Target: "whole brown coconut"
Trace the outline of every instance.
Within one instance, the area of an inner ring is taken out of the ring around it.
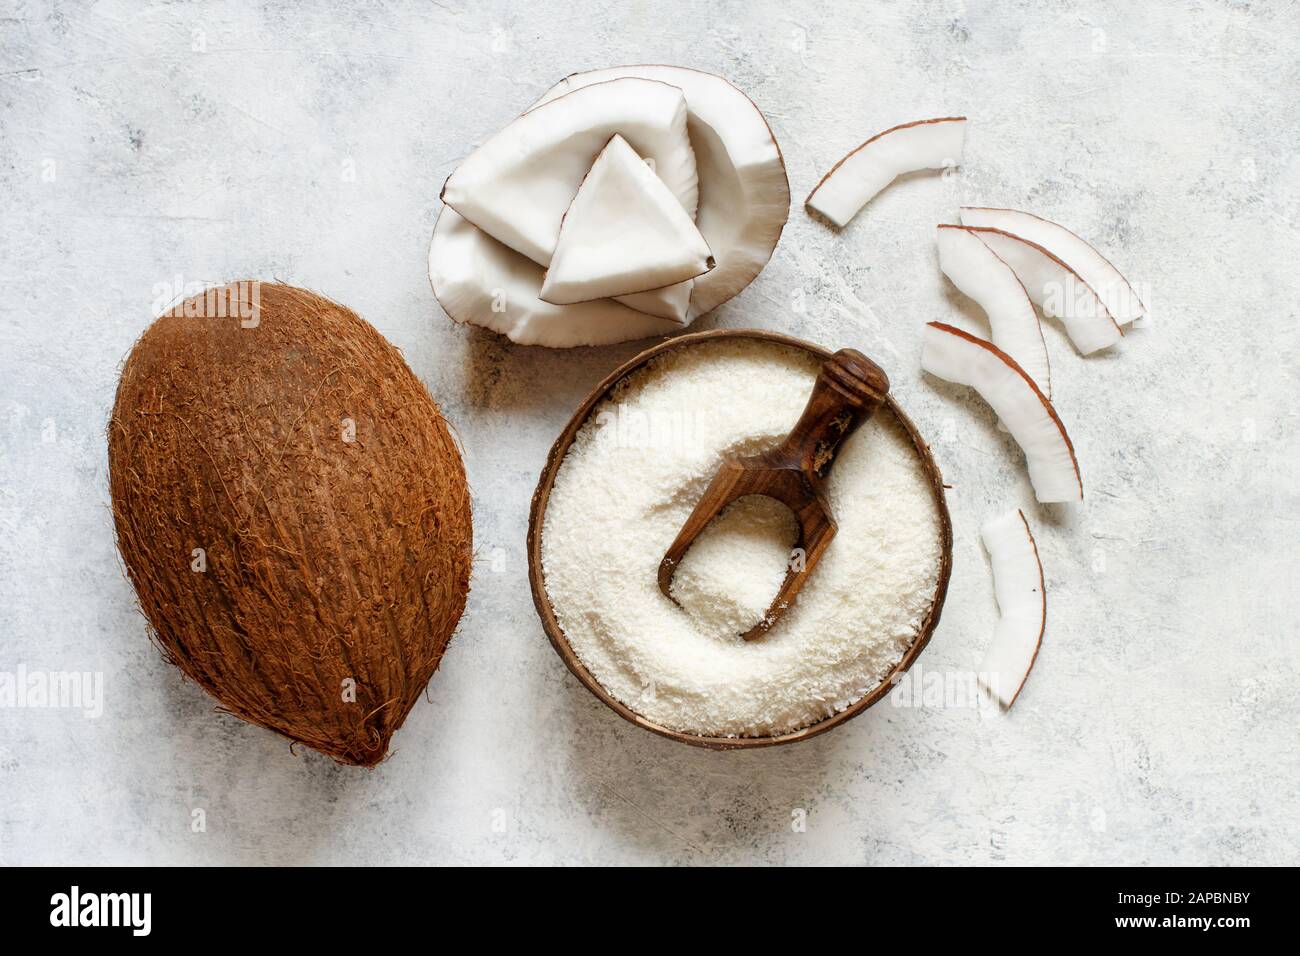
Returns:
[[[123,369],[108,435],[111,492],[118,544],[143,610],[165,655],[234,714],[350,764],[375,765],[434,673],[466,604],[471,566],[471,502],[459,450],[436,404],[395,348],[355,313],[314,293],[283,285],[243,281],[194,297],[154,322],[135,345]]]

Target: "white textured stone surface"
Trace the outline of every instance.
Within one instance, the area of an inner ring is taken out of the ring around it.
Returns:
[[[1298,214],[1297,7],[1288,1],[1237,3],[632,4],[556,3],[275,9],[280,5],[6,4],[0,32],[0,668],[102,671],[106,712],[95,721],[68,710],[0,710],[0,863],[740,862],[1297,863],[1299,797],[1296,562]],[[424,265],[441,182],[459,158],[568,71],[638,61],[679,63],[727,74],[764,109],[784,149],[797,205],[770,267],[747,292],[695,327],[760,326],[866,351],[884,363],[952,482],[956,567],[944,620],[921,663],[934,671],[977,665],[996,613],[979,522],[1014,505],[1026,506],[1047,565],[1051,620],[1038,666],[1011,715],[884,705],[806,745],[737,755],[696,751],[636,730],[605,709],[568,674],[543,637],[528,593],[523,545],[529,496],[550,443],[587,389],[640,345],[567,353],[522,348],[449,323],[430,295]],[[273,277],[318,290],[358,310],[399,346],[463,434],[475,497],[478,561],[469,611],[443,666],[376,772],[346,769],[224,715],[153,650],[112,546],[103,432],[120,361],[149,320],[155,285],[179,273],[188,281]],[[963,201],[1027,207],[1077,228],[1148,289],[1156,320],[1109,355],[1080,360],[1055,325],[1048,332],[1061,414],[1073,431],[1089,495],[1082,508],[1034,507],[1017,451],[971,395],[919,375],[920,323],[967,312],[937,271],[931,230]],[[951,179],[915,175],[887,190],[839,237],[805,217],[799,202],[827,166],[871,133],[912,118],[956,113],[972,116],[965,168]],[[207,832],[191,832],[193,809],[206,811]]]

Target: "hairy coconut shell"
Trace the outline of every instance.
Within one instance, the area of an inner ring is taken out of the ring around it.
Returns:
[[[232,713],[350,764],[375,765],[434,673],[465,606],[472,560],[470,497],[458,446],[433,399],[394,347],[356,313],[311,292],[278,284],[244,282],[196,296],[154,322],[135,345],[123,369],[108,435],[111,493],[118,545],[142,608],[165,655]]]

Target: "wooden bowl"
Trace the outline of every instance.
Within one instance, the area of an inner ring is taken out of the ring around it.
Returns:
[[[657,356],[674,349],[687,348],[703,342],[732,339],[757,339],[800,349],[823,361],[831,356],[831,351],[787,335],[760,330],[726,329],[688,334],[672,338],[644,351],[614,370],[590,392],[554,443],[532,499],[528,533],[529,576],[535,606],[551,644],[566,666],[592,694],[630,723],[670,739],[716,751],[772,746],[807,739],[845,723],[884,697],[925,648],[939,620],[948,587],[952,561],[952,532],[941,473],[923,438],[890,394],[884,403],[910,435],[927,471],[940,517],[943,548],[939,574],[931,608],[916,637],[892,672],[872,691],[846,709],[793,732],[764,737],[716,737],[683,733],[650,721],[610,695],[587,669],[570,645],[558,621],[545,588],[541,554],[542,524],[551,490],[562,461],[576,435],[594,409],[621,380]]]

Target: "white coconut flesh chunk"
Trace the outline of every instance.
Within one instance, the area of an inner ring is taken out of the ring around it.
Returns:
[[[917,121],[891,128],[872,137],[846,156],[829,171],[808,196],[805,205],[838,227],[844,227],[875,196],[900,175],[917,170],[943,168],[961,164],[966,127],[966,117],[946,117]]]
[[[594,160],[615,133],[621,134],[638,154],[648,160],[690,218],[694,218],[698,200],[698,181],[694,155],[687,132],[687,109],[682,91],[663,82],[627,77],[589,86],[521,115],[468,156],[445,182],[442,201],[485,233],[544,267],[549,265],[565,213]]]
[[[1095,247],[1064,226],[1030,213],[1011,209],[980,207],[961,207],[960,220],[966,225],[1000,229],[1036,243],[1067,265],[1094,291],[1114,320],[1122,326],[1143,316],[1146,310],[1130,283]]]
[[[1045,314],[1061,321],[1068,336],[1081,354],[1087,355],[1115,344],[1123,337],[1123,331],[1091,288],[1061,260],[1043,247],[1023,237],[997,229],[985,227],[961,226],[976,235],[1014,271],[1031,299]]]
[[[670,320],[679,326],[687,324],[689,320],[691,295],[694,279],[646,292],[617,296],[614,301],[627,307],[654,316]]]
[[[1039,502],[1082,501],[1083,486],[1072,444],[1064,426],[1051,403],[1025,371],[1011,358],[991,343],[947,324],[932,322],[927,324],[923,336],[922,369],[952,383],[974,388],[999,417],[1025,454],[1031,483]]]
[[[1049,358],[1038,315],[1024,287],[1013,271],[976,235],[954,226],[940,225],[937,229],[938,258],[941,270],[961,292],[976,302],[987,315],[993,344],[1015,360],[1050,400],[1051,394]]]
[[[620,135],[615,135],[597,158],[564,217],[559,238],[540,293],[542,300],[556,304],[568,304],[658,289],[696,277],[712,268],[712,257],[707,243],[675,197]]]
[[[544,302],[537,296],[543,281],[543,267],[486,235],[449,207],[444,207],[436,224],[429,257],[429,270],[435,298],[454,321],[484,326],[520,344],[561,348],[603,345],[670,333],[681,328],[678,323],[642,313],[608,299],[562,306]]]
[[[999,620],[992,640],[979,667],[979,681],[1004,707],[1009,708],[1017,698],[1038,655],[1046,624],[1046,598],[1043,572],[1035,541],[1022,511],[1018,509],[987,521],[980,531],[991,560],[995,594],[999,609]]]
[[[753,101],[724,78],[687,68],[655,65],[633,65],[575,74],[561,81],[541,98],[534,110],[574,91],[622,77],[635,77],[668,83],[684,92],[688,113],[688,131],[698,170],[699,204],[695,222],[715,257],[716,268],[693,281],[688,321],[710,311],[743,290],[767,264],[788,218],[790,194],[782,155],[767,123]],[[635,150],[638,143],[628,138]]]

